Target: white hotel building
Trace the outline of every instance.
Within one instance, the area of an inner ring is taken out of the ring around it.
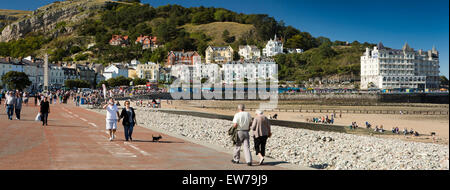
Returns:
[[[406,43],[401,50],[397,50],[385,48],[382,43],[380,43],[372,49],[366,48],[366,52],[361,57],[361,89],[365,89],[374,88],[383,89],[416,88],[420,89],[431,88],[439,88],[439,53],[434,46],[432,50],[424,51],[420,50],[416,51]]]
[[[227,84],[231,84],[239,82],[244,82],[245,77],[249,82],[254,82],[262,80],[266,80],[268,81],[273,80],[278,81],[278,65],[272,60],[262,60],[255,62],[243,62],[245,63],[237,62],[231,62],[222,65],[223,83]]]
[[[275,34],[274,39],[270,39],[267,43],[265,47],[264,49],[263,47],[263,56],[266,57],[270,57],[274,56],[278,54],[282,54],[283,52],[283,42],[282,44],[281,40],[277,39],[277,37]]]

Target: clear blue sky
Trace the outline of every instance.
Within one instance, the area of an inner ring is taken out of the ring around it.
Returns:
[[[196,7],[202,5],[206,7],[222,7],[239,13],[254,14],[268,14],[278,20],[283,20],[286,25],[291,25],[300,30],[310,32],[314,37],[321,36],[328,37],[332,40],[353,41],[376,43],[382,41],[385,46],[398,49],[408,42],[412,48],[426,50],[431,49],[434,44],[440,53],[441,74],[449,77],[449,0],[380,0],[376,1],[364,0],[248,0],[142,0],[143,3],[147,3],[155,7],[168,4],[177,4],[187,7]],[[0,9],[10,9],[33,10],[55,0],[0,0]]]

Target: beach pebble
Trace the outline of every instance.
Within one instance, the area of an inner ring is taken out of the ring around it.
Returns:
[[[398,139],[390,139],[371,136],[367,136],[330,132],[318,131],[272,126],[272,137],[268,139],[267,143],[266,156],[282,161],[290,162],[297,165],[313,167],[319,169],[344,170],[443,170],[448,170],[449,147],[446,145],[405,141]],[[145,123],[141,126],[151,128],[157,128],[162,131],[166,131],[177,134],[203,142],[217,145],[229,149],[232,154],[232,144],[230,136],[227,133],[232,124],[227,120],[203,118],[191,116],[169,114],[142,109],[136,112],[138,120]],[[252,151],[254,151],[253,138],[250,141]],[[96,110],[100,112],[105,113],[105,110]]]

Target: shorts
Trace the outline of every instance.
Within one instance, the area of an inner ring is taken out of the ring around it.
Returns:
[[[110,120],[106,120],[106,129],[109,130],[113,129],[117,129],[117,120],[115,119],[108,119]]]

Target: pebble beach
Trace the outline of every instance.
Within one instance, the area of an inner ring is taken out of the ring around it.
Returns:
[[[273,135],[267,142],[266,156],[282,161],[318,169],[333,170],[448,170],[449,149],[448,145],[443,145],[430,143],[412,142],[403,141],[398,139],[389,139],[376,137],[332,132],[314,131],[302,129],[296,129],[277,126],[272,126],[272,131]],[[165,131],[183,136],[190,139],[219,146],[228,149],[232,152],[232,144],[227,132],[231,125],[231,121],[165,113],[154,110],[148,110],[144,109],[135,110],[139,126],[150,128],[155,128],[161,131]],[[251,141],[251,149],[253,152],[253,138]],[[94,110],[98,112],[105,113],[105,110]]]

